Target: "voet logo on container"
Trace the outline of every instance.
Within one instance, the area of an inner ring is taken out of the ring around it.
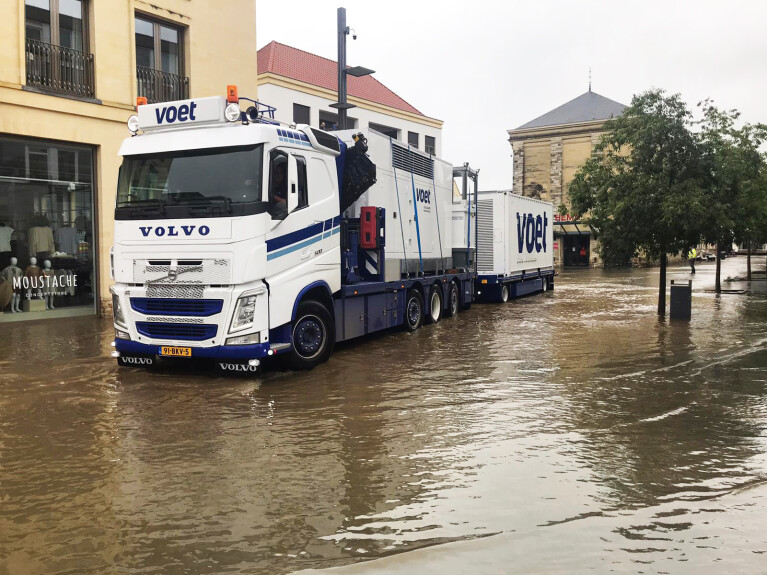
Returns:
[[[546,214],[535,216],[531,213],[522,214],[516,213],[517,222],[518,248],[518,253],[525,251],[532,253],[534,249],[539,254],[542,250],[545,254],[547,250],[546,241],[546,232],[549,221]]]

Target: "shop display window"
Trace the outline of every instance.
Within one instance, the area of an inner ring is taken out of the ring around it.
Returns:
[[[95,256],[93,220],[94,183],[93,154],[92,148],[13,138],[0,138],[0,306],[3,312],[0,321],[8,321],[95,313]]]

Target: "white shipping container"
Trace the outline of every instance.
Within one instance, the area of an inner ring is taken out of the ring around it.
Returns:
[[[478,274],[483,275],[495,275],[503,277],[519,274],[524,271],[551,269],[553,265],[553,207],[551,203],[525,197],[507,192],[479,192],[477,204],[477,250]]]

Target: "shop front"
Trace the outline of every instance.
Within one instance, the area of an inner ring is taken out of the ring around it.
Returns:
[[[94,150],[90,147],[36,140],[0,136],[0,306],[2,310],[0,322],[53,318],[96,313],[94,293],[97,288],[95,262],[97,255],[94,228]]]
[[[555,259],[557,264],[563,267],[587,267],[591,265],[592,257],[592,240],[591,227],[570,216],[554,215],[554,222]]]

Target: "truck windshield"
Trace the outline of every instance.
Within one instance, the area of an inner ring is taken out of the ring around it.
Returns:
[[[225,217],[249,215],[266,211],[269,202],[262,201],[263,145],[182,151],[125,157],[120,171],[115,214],[115,219],[160,219],[199,217]]]

